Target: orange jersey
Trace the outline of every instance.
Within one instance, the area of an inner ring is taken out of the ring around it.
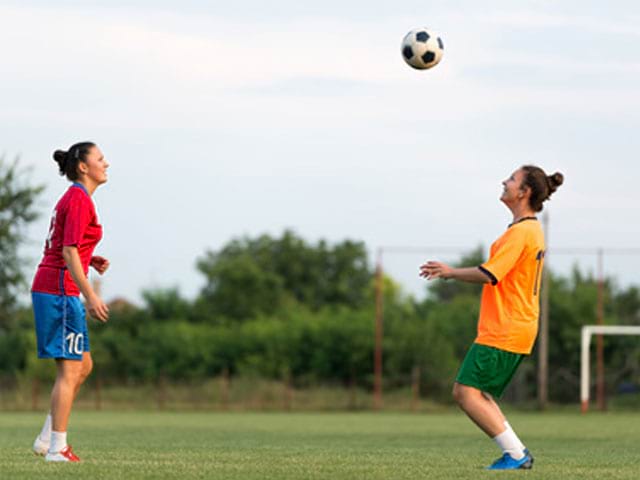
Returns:
[[[531,353],[538,329],[539,309],[539,294],[545,250],[543,231],[538,221],[533,217],[528,217],[510,226],[505,233],[492,244],[488,261],[478,267],[493,280],[483,287],[476,343],[515,353],[527,354]]]

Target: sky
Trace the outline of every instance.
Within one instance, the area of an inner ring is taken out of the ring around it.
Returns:
[[[499,200],[501,181],[520,165],[532,163],[565,174],[565,182],[548,205],[550,219],[549,248],[639,247],[640,165],[636,158],[640,145],[640,3],[629,1],[402,1],[259,1],[229,2],[185,0],[127,1],[23,1],[0,1],[0,154],[31,169],[31,181],[47,185],[38,206],[43,216],[29,228],[23,252],[34,269],[39,261],[51,210],[67,186],[51,157],[53,151],[81,140],[95,140],[111,164],[109,181],[93,195],[106,236],[95,252],[111,259],[112,267],[102,281],[105,300],[122,297],[138,302],[142,289],[176,287],[191,299],[204,283],[194,264],[207,249],[217,250],[232,238],[267,233],[278,235],[288,227],[309,241],[364,240],[373,260],[376,249],[389,245],[430,248],[411,255],[384,253],[385,269],[410,292],[420,296],[425,284],[417,277],[418,265],[427,258],[456,259],[432,247],[488,247],[512,219]],[[405,32],[422,25],[440,33],[446,47],[442,62],[430,71],[412,71],[401,59],[400,44]],[[640,255],[605,255],[605,270],[623,283],[637,282]],[[563,272],[576,260],[587,269],[595,268],[594,255],[552,255],[548,263]]]

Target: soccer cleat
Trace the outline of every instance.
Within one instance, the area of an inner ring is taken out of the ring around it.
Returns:
[[[530,457],[531,464],[533,465],[534,461],[534,457],[533,456],[530,452],[528,448],[525,448],[524,451],[523,451],[526,456]]]
[[[34,442],[32,447],[34,454],[38,455],[39,456],[45,456],[47,453],[49,448],[49,444],[41,440],[39,436],[38,436]]]
[[[54,453],[48,452],[45,457],[45,461],[56,462],[80,462],[80,459],[74,454],[70,445],[68,445],[60,451]]]
[[[500,470],[523,469],[532,469],[533,460],[530,454],[527,452],[523,458],[519,460],[514,460],[507,452],[500,458],[496,460],[493,464],[485,469],[492,470]]]

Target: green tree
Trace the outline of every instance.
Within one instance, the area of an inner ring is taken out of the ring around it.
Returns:
[[[185,320],[189,317],[191,307],[188,301],[181,297],[179,290],[176,288],[168,288],[164,289],[151,289],[142,291],[142,296],[145,303],[145,308],[148,314],[155,321],[180,320]]]
[[[24,287],[25,277],[22,269],[23,262],[19,255],[19,248],[25,237],[25,227],[39,216],[35,207],[35,203],[39,195],[45,187],[32,185],[26,171],[19,168],[19,163],[17,159],[13,162],[9,163],[5,161],[4,157],[0,157],[0,328],[7,328],[10,324],[17,305],[17,293]]]
[[[201,293],[201,298],[208,306],[210,314],[237,320],[244,320],[262,314],[270,315],[293,303],[299,303],[315,311],[328,306],[344,306],[350,308],[357,308],[367,304],[369,286],[372,276],[368,265],[366,249],[362,242],[343,241],[331,247],[323,240],[312,246],[290,231],[285,231],[279,239],[267,235],[233,240],[217,252],[208,251],[197,262],[197,268],[206,277],[206,283]]]

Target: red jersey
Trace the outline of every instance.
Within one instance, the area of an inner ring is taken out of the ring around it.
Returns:
[[[84,272],[87,276],[89,266],[95,247],[102,237],[102,226],[99,224],[94,204],[84,186],[75,182],[59,200],[52,214],[49,233],[44,247],[44,257],[37,270],[32,286],[32,291],[36,292],[60,295],[78,296],[80,292],[78,288],[66,267],[62,252],[64,246],[76,246],[78,250]]]

